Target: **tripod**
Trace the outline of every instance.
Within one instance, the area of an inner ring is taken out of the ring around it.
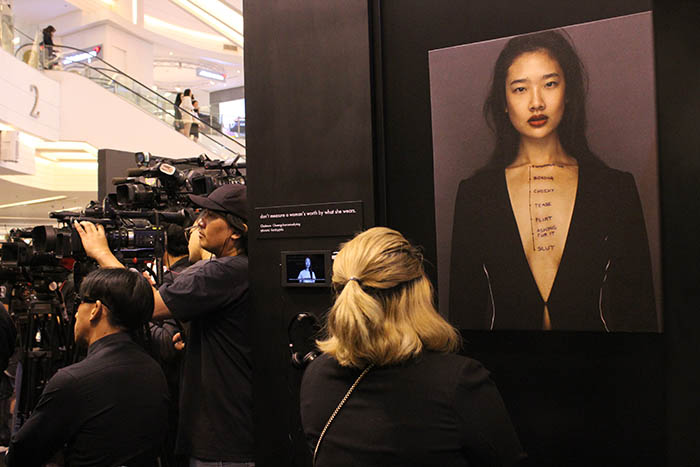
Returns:
[[[64,304],[58,293],[37,295],[31,294],[26,299],[12,300],[10,310],[15,317],[20,344],[19,355],[19,362],[15,379],[16,383],[16,400],[13,418],[13,433],[17,431],[31,414],[48,380],[61,368],[69,364],[72,357],[72,330],[67,317]],[[24,296],[28,291],[24,289]]]

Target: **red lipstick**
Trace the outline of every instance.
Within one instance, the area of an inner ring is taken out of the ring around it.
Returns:
[[[544,126],[547,122],[549,118],[545,115],[539,114],[541,115],[534,115],[528,119],[528,122],[531,126],[536,127],[540,127]]]

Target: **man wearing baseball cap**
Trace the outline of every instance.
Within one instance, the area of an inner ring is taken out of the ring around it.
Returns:
[[[234,467],[253,466],[252,375],[251,351],[248,328],[249,324],[247,237],[247,197],[245,185],[231,184],[219,187],[206,197],[190,195],[191,202],[204,209],[198,221],[198,233],[202,247],[217,256],[211,260],[198,262],[177,276],[171,284],[166,284],[154,293],[155,303],[153,319],[161,319],[172,316],[190,325],[186,340],[176,453],[189,457],[189,466],[221,465]],[[76,229],[81,236],[86,252],[102,266],[118,267],[122,266],[109,249],[102,226],[84,222],[76,225]]]

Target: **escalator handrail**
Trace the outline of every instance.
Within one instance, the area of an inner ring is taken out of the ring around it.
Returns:
[[[166,109],[133,89],[119,82],[104,72],[115,72],[123,75],[123,73],[117,70],[116,71],[92,66],[90,64],[82,63],[73,63],[77,67],[83,67],[79,69],[90,68],[106,78],[110,82],[114,83],[119,86],[129,91],[150,104],[154,107],[176,119],[174,110]],[[202,132],[201,135],[227,151],[233,154],[237,157],[241,157],[242,155],[218,141],[212,138],[206,133]],[[208,128],[213,128],[200,118],[195,117],[199,121],[203,122]],[[69,72],[70,72],[70,65],[63,70]],[[123,76],[130,78],[127,74]]]
[[[83,69],[88,68],[93,70],[106,78],[110,82],[114,83],[118,86],[122,87],[163,112],[174,117],[174,110],[172,111],[165,109],[156,103],[155,103],[148,98],[142,95],[133,89],[119,82],[104,72],[104,71],[113,72],[113,70],[95,67],[92,66],[86,63],[79,63],[75,62],[76,68]],[[242,155],[218,141],[215,140],[205,133],[202,133],[203,136],[225,150],[231,153],[237,158],[242,157]],[[118,69],[115,73],[123,74]],[[63,69],[67,72],[71,72],[70,69]]]
[[[93,56],[92,58],[98,60],[108,66],[112,71],[124,76],[130,80],[138,84],[149,91],[175,107],[174,103],[154,90],[127,74],[112,65],[99,57]],[[213,127],[208,123],[197,116],[179,107],[180,111],[186,113],[206,126],[211,130],[217,133],[241,147],[245,149],[245,145]],[[78,52],[90,54],[90,51],[69,46],[61,45],[52,45],[53,49],[60,48],[67,49]],[[147,99],[132,89],[122,84],[120,85],[124,87],[161,110],[173,115],[166,110]],[[81,62],[73,62],[73,64],[80,65],[90,68],[104,75],[100,70],[88,64]],[[15,57],[23,47],[34,45],[29,43],[19,46],[15,53]],[[234,154],[238,154],[221,143],[212,139],[216,143],[222,146]]]

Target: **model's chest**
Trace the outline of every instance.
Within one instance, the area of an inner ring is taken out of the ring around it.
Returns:
[[[543,298],[547,300],[564,252],[575,205],[578,182],[578,167],[553,165],[539,166],[528,165],[506,170],[506,179],[510,204],[517,227],[523,251],[533,276]]]

